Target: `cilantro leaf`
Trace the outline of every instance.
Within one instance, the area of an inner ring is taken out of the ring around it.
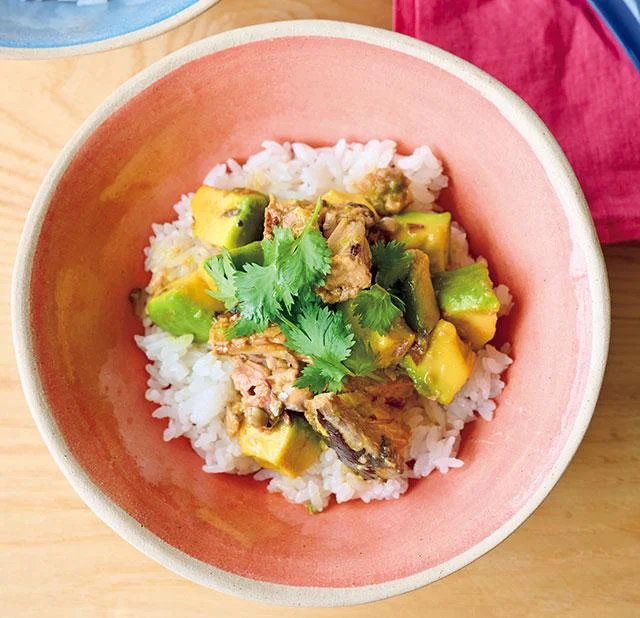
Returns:
[[[390,288],[400,281],[407,277],[412,263],[412,257],[406,250],[406,244],[394,240],[387,243],[380,241],[371,247],[374,263],[377,269],[376,282],[384,288]]]
[[[307,365],[302,371],[300,377],[296,380],[295,385],[298,388],[308,388],[315,393],[330,391],[336,392],[341,390],[344,376],[337,372],[332,367],[328,367],[320,360],[316,359],[313,364]]]
[[[291,320],[285,319],[282,325],[282,329],[287,339],[288,347],[301,354],[312,357],[323,357],[341,362],[348,356],[354,341],[353,335],[340,312],[334,311],[325,306],[317,304],[303,307],[300,313]]]
[[[291,229],[279,226],[275,226],[272,231],[273,239],[264,239],[268,246],[266,252],[268,263],[275,263],[289,256],[295,245],[296,240]]]
[[[291,230],[287,228],[276,227],[273,231],[276,248],[273,254],[276,265],[279,271],[285,293],[284,300],[289,309],[292,304],[291,296],[306,297],[324,282],[331,269],[331,261],[332,253],[326,240],[319,230],[313,228],[319,212],[321,205],[320,199],[301,233],[295,238]]]
[[[204,268],[207,273],[214,281],[218,291],[206,290],[209,295],[223,302],[227,310],[232,309],[238,302],[235,278],[236,269],[232,261],[231,256],[228,250],[224,249],[223,253],[218,255],[213,256],[205,261]]]
[[[303,306],[299,314],[287,318],[283,317],[280,323],[281,328],[287,340],[286,346],[302,355],[310,357],[312,362],[302,373],[299,383],[317,393],[327,390],[337,391],[341,389],[344,380],[351,372],[344,364],[354,344],[354,337],[341,312],[334,311],[325,306],[314,304]]]
[[[345,361],[345,365],[357,376],[366,376],[371,374],[378,368],[379,354],[372,349],[369,343],[357,339],[351,351],[349,358]]]
[[[331,269],[331,261],[332,253],[325,239],[319,230],[312,229],[299,236],[290,254],[280,257],[283,276],[291,285],[299,290],[313,290],[322,285]]]
[[[275,321],[280,313],[282,308],[279,296],[278,273],[275,264],[262,266],[255,264],[244,264],[244,271],[237,271],[235,278],[238,298],[240,301],[239,305],[242,317],[257,323]]]
[[[294,260],[292,258],[292,254],[295,243],[295,239],[291,230],[287,228],[279,227],[273,227],[273,238],[270,245],[266,250],[267,259],[266,263],[273,265],[276,270],[278,279],[278,287],[274,290],[274,294],[279,294],[281,302],[287,310],[291,309],[299,288],[296,280],[287,275],[291,268],[295,268]]]
[[[226,331],[225,335],[228,340],[240,337],[248,337],[256,333],[264,331],[268,326],[268,322],[259,322],[247,319],[248,318],[241,317]]]
[[[315,299],[315,289],[323,283],[331,267],[331,253],[326,240],[318,230],[311,228],[319,213],[320,203],[318,203],[312,216],[297,239],[290,229],[277,226],[273,228],[273,239],[262,239],[263,265],[245,264],[244,270],[235,272],[235,293],[239,302],[239,307],[243,317],[260,325],[266,322],[278,322],[282,312],[291,312],[297,299],[303,304]]]
[[[263,238],[261,241],[263,256],[263,265],[271,264],[275,262],[275,258],[276,244],[274,238]],[[274,233],[276,229],[282,229],[280,228],[274,228]]]
[[[404,304],[402,300],[385,289],[378,284],[374,284],[371,288],[361,291],[354,300],[354,312],[364,327],[374,330],[381,334],[387,333],[390,329],[394,320],[402,314],[404,308]]]

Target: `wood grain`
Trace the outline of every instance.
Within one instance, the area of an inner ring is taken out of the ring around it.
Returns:
[[[102,524],[77,497],[51,459],[34,426],[21,393],[10,336],[9,293],[12,266],[24,219],[41,179],[64,143],[97,105],[121,83],[162,56],[193,41],[230,28],[268,21],[301,18],[330,18],[390,28],[390,0],[224,0],[200,18],[167,35],[137,46],[98,55],[51,61],[0,61],[0,344],[0,400],[3,404],[0,431],[0,616],[213,616],[343,616],[351,618],[381,616],[503,616],[511,618],[530,616],[640,616],[640,588],[637,575],[640,550],[640,470],[638,465],[640,441],[640,350],[640,244],[607,247],[605,253],[612,286],[613,326],[610,358],[603,391],[591,426],[574,460],[552,494],[518,532],[485,557],[457,573],[425,589],[385,602],[341,610],[300,611],[262,606],[215,593],[179,578],[140,554]]]

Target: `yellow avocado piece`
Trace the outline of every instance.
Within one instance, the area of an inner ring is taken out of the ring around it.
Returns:
[[[376,219],[380,219],[380,216],[363,194],[359,193],[353,193],[341,192],[334,190],[330,190],[321,196],[320,199],[333,206],[338,206],[353,203],[365,206],[366,208],[370,210]]]
[[[474,350],[478,350],[491,340],[495,335],[498,316],[495,313],[491,314],[486,314],[471,311],[454,314],[445,314],[447,320],[454,324],[461,337],[468,342]]]
[[[378,354],[378,360],[377,367],[384,368],[397,364],[406,354],[414,342],[415,334],[407,325],[405,321],[402,317],[397,317],[390,330],[386,333],[382,335],[376,331],[372,330],[368,331],[368,339],[372,350]]]
[[[191,298],[194,302],[207,308],[211,308],[220,303],[205,292],[210,288],[207,281],[208,277],[200,265],[197,270],[172,282],[165,288],[166,290],[175,289],[180,289],[183,293]]]
[[[479,261],[472,264],[445,272],[437,273],[433,276],[434,287],[444,317],[455,325],[461,337],[470,343],[474,349],[479,349],[492,339],[496,332],[497,314],[500,308],[500,303],[495,293],[487,266]]]
[[[394,233],[394,239],[404,243],[408,249],[418,249],[429,255],[431,273],[443,271],[447,268],[449,257],[451,213],[447,212],[406,212],[393,216],[394,220],[399,224],[398,230]]]
[[[239,247],[260,239],[263,233],[264,217],[264,212],[269,200],[267,196],[258,192],[245,189],[224,190],[204,185],[198,190],[192,200],[191,205],[194,221],[194,236],[212,245],[231,249]]]
[[[415,334],[407,325],[404,319],[400,316],[395,320],[387,333],[381,334],[374,330],[363,327],[355,313],[355,304],[353,299],[340,304],[339,308],[342,312],[345,319],[352,328],[355,339],[354,351],[356,355],[366,354],[368,346],[377,356],[376,368],[385,368],[399,363],[412,346],[415,339]]]
[[[225,311],[225,306],[223,302],[214,298],[204,290],[208,289],[212,292],[217,292],[218,290],[217,286],[213,278],[209,274],[205,268],[206,259],[199,264],[196,272],[205,285],[202,291],[212,302],[213,312],[216,313],[221,313]]]
[[[274,470],[291,478],[297,477],[318,459],[322,450],[321,437],[314,431],[303,417],[286,415],[271,428],[253,426],[245,422],[240,429],[239,438],[240,447],[243,454],[254,458],[261,466]]]
[[[476,355],[458,336],[455,326],[446,320],[439,320],[436,325],[431,336],[425,354],[420,358],[415,360],[411,353],[403,359],[402,364],[414,383],[416,390],[425,397],[436,400],[443,405],[451,403],[456,395],[468,380],[474,365]]]
[[[209,282],[201,275],[201,268],[172,282],[147,302],[146,310],[148,315],[155,324],[164,330],[176,336],[192,334],[196,341],[203,342],[207,340],[213,319],[213,314],[224,311],[224,305],[205,292],[212,287]]]

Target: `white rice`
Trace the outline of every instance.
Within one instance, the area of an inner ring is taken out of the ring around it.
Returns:
[[[297,478],[290,479],[270,470],[259,468],[252,459],[242,455],[237,442],[226,434],[224,420],[227,403],[237,397],[230,376],[230,365],[227,360],[214,357],[209,345],[194,345],[191,336],[173,337],[147,322],[144,336],[136,336],[136,342],[149,358],[147,399],[159,405],[153,416],[169,421],[163,437],[167,441],[184,435],[204,460],[203,471],[213,473],[255,474],[255,480],[268,480],[267,490],[281,493],[291,502],[307,504],[317,511],[323,510],[333,495],[338,503],[358,498],[365,501],[397,498],[408,489],[408,479],[424,477],[435,470],[443,474],[464,464],[457,456],[463,425],[479,418],[490,422],[496,407],[494,400],[505,387],[500,375],[511,363],[508,344],[500,352],[489,344],[479,352],[473,371],[467,383],[448,407],[423,399],[422,405],[405,411],[405,419],[412,431],[406,460],[411,461],[402,477],[387,481],[366,481],[351,472],[340,462],[332,449],[325,450],[319,461]],[[409,156],[397,155],[395,142],[374,140],[365,144],[347,143],[343,138],[333,147],[315,148],[302,144],[263,142],[263,150],[250,157],[244,166],[232,159],[213,167],[203,182],[220,188],[249,187],[284,198],[313,200],[330,188],[355,192],[357,181],[374,169],[394,163],[411,179],[415,202],[412,209],[431,210],[447,180],[441,164],[426,145],[419,147]],[[191,195],[187,195],[174,207],[178,217],[173,223],[153,224],[149,247],[145,251],[145,269],[151,273],[150,290],[191,272],[210,252],[192,233]],[[472,263],[465,231],[454,221],[451,233],[451,268]],[[502,304],[501,316],[509,312],[513,301],[507,287],[499,284],[495,290]]]

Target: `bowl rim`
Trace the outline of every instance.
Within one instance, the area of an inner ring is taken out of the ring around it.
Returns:
[[[220,2],[220,0],[196,0],[191,5],[166,18],[149,25],[116,36],[100,39],[90,42],[70,45],[23,47],[0,46],[0,59],[20,59],[24,60],[47,59],[96,53],[114,50],[119,48],[138,43],[165,33],[186,23]]]
[[[576,451],[590,422],[602,383],[609,345],[610,307],[608,281],[603,256],[588,207],[578,182],[562,150],[545,125],[527,104],[504,85],[473,65],[439,48],[406,36],[380,29],[342,22],[319,20],[303,20],[257,25],[225,32],[194,43],[158,61],[123,84],[84,122],[63,149],[46,176],[27,216],[14,269],[12,291],[12,329],[19,373],[27,401],[35,422],[54,459],[72,486],[88,506],[111,528],[140,551],[176,573],[196,582],[219,591],[255,601],[303,607],[336,607],[380,600],[422,587],[456,571],[494,548],[523,523],[541,503],[559,479]],[[47,403],[37,371],[29,324],[29,292],[32,262],[44,218],[59,180],[84,142],[110,115],[147,87],[170,72],[198,58],[241,45],[272,39],[290,37],[340,38],[361,42],[404,54],[428,62],[461,79],[494,105],[524,138],[540,162],[565,212],[574,245],[578,245],[585,254],[586,270],[592,301],[592,344],[586,384],[576,420],[565,445],[541,484],[523,507],[498,529],[474,546],[444,563],[404,578],[368,585],[352,587],[294,586],[255,580],[219,569],[190,556],[166,543],[113,503],[90,479],[74,458],[62,437]]]

